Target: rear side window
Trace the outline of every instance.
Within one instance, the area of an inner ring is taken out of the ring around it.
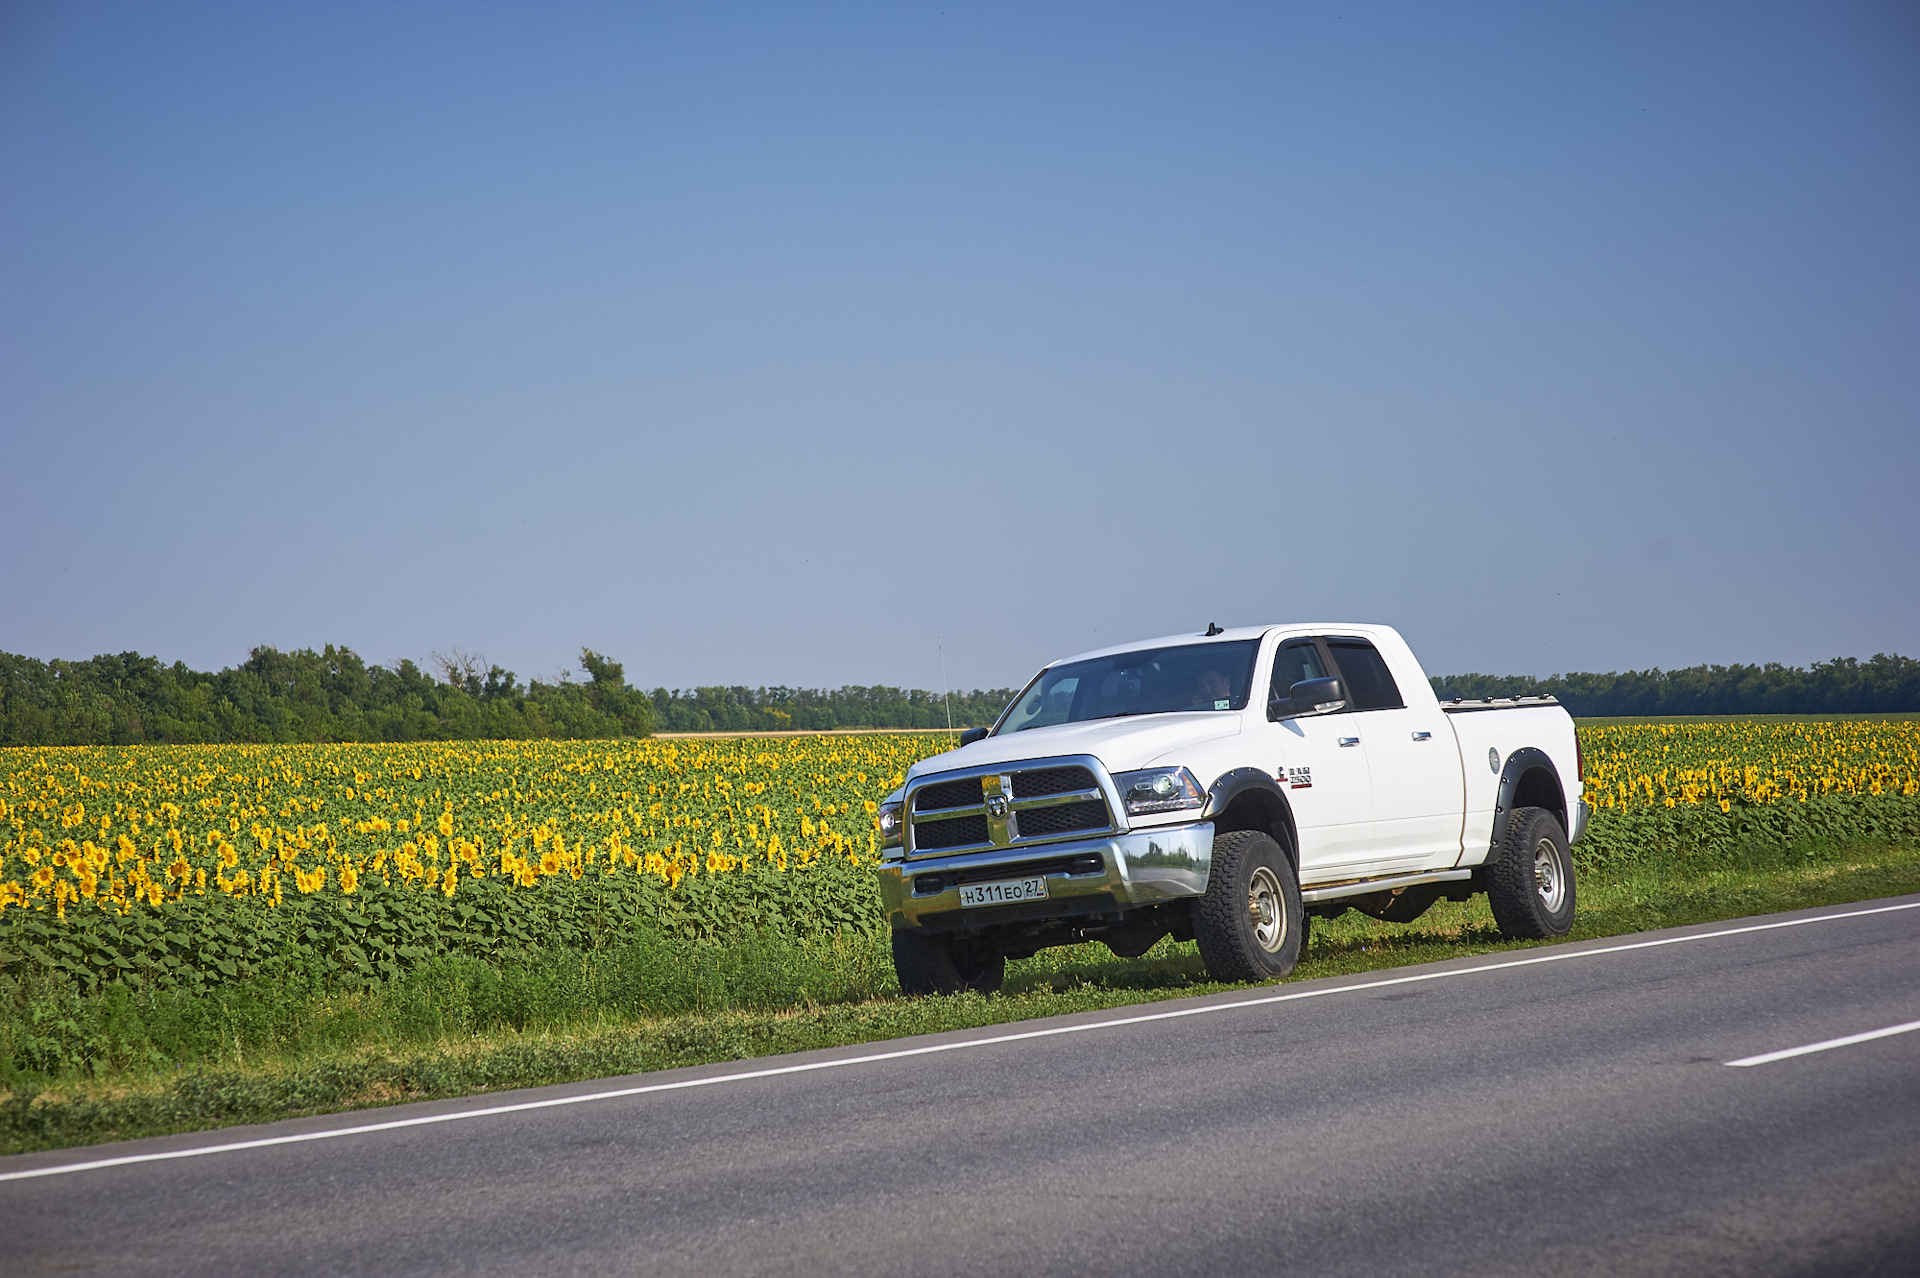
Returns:
[[[1352,701],[1352,708],[1359,711],[1404,708],[1404,702],[1383,658],[1370,642],[1356,638],[1331,638],[1326,641]]]
[[[1269,700],[1287,697],[1296,682],[1327,677],[1317,646],[1310,638],[1283,643],[1276,653],[1270,687]]]

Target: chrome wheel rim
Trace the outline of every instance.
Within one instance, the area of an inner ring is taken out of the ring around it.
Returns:
[[[1551,839],[1542,839],[1537,843],[1534,861],[1534,870],[1536,889],[1546,910],[1551,914],[1558,914],[1566,902],[1567,878],[1557,848]]]
[[[1257,866],[1253,873],[1249,890],[1249,909],[1250,921],[1256,943],[1267,953],[1277,952],[1286,941],[1287,925],[1284,893],[1276,874],[1267,866]]]

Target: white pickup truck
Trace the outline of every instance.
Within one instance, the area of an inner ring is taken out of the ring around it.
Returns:
[[[1583,834],[1587,812],[1574,722],[1553,698],[1439,703],[1407,643],[1389,626],[1338,624],[1221,629],[1098,650],[1044,668],[991,727],[966,733],[959,748],[918,762],[881,807],[882,889],[900,985],[909,994],[999,987],[1006,961],[1052,946],[1100,939],[1121,957],[1141,956],[1164,935],[1195,941],[1209,974],[1221,981],[1263,980],[1288,974],[1304,947],[1310,913],[1332,917],[1351,907],[1392,922],[1410,922],[1442,896],[1459,901],[1484,891],[1503,934],[1534,939],[1566,934],[1576,901],[1570,843]]]

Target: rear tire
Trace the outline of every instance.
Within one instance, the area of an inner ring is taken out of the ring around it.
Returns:
[[[1500,858],[1485,871],[1489,904],[1502,935],[1512,939],[1551,939],[1566,935],[1571,928],[1575,905],[1574,870],[1567,838],[1557,816],[1544,808],[1524,807],[1512,812]]]
[[[1195,938],[1205,967],[1214,980],[1224,982],[1262,981],[1282,977],[1293,971],[1306,940],[1306,919],[1295,872],[1281,848],[1269,835],[1256,831],[1237,831],[1216,837],[1213,843],[1211,868],[1206,892],[1194,905]]]
[[[912,931],[895,931],[892,935],[893,958],[901,991],[908,995],[955,994],[970,990],[984,994],[999,991],[1004,979],[1006,956],[992,947],[970,942],[951,933],[928,934]]]

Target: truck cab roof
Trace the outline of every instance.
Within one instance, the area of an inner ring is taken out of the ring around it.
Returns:
[[[1374,623],[1329,623],[1291,622],[1229,628],[1210,635],[1203,633],[1178,634],[1120,644],[1080,653],[1054,661],[1050,666],[1126,653],[1183,644],[1226,643],[1260,638],[1274,631],[1301,631],[1316,634],[1350,634],[1368,637],[1386,634],[1398,639],[1398,633],[1391,627]]]

